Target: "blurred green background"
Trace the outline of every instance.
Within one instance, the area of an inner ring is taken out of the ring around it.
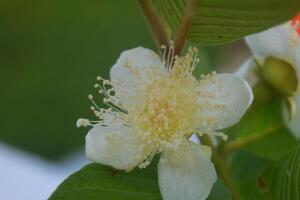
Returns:
[[[75,0],[29,0],[25,1],[19,0],[1,0],[0,5],[0,86],[1,94],[0,103],[1,107],[0,118],[0,140],[45,157],[56,160],[76,149],[80,148],[84,143],[84,139],[87,129],[79,129],[74,125],[79,117],[92,118],[93,116],[89,111],[90,103],[86,96],[93,91],[93,85],[98,74],[107,77],[109,69],[123,50],[139,46],[144,46],[156,50],[142,16],[135,1],[97,0],[83,1]],[[241,41],[220,47],[208,47],[200,49],[201,57],[201,71],[208,71],[216,66],[220,66],[226,69],[230,66],[237,66],[248,56],[248,51]],[[238,50],[239,58],[232,59],[228,55],[233,53]]]

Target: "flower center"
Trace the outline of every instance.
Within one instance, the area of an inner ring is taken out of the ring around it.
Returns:
[[[145,85],[144,101],[141,105],[134,106],[130,108],[128,114],[130,123],[135,127],[143,142],[144,148],[151,152],[161,151],[165,148],[176,148],[181,142],[186,140],[191,135],[198,124],[196,115],[198,108],[197,100],[198,80],[197,82],[193,76],[183,79],[179,79],[171,75],[166,77],[162,77],[147,85]]]
[[[296,15],[290,22],[290,26],[289,27],[291,36],[290,37],[290,43],[291,47],[296,47],[298,45],[300,36],[300,14]]]
[[[297,34],[297,36],[300,36],[300,14],[298,14],[298,15],[294,17],[291,21],[291,25],[295,30]]]

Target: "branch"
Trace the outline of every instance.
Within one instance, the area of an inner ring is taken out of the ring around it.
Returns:
[[[194,9],[196,6],[196,4],[197,0],[186,0],[186,4],[181,26],[180,31],[177,36],[175,42],[175,55],[180,55],[182,49],[184,45],[187,38],[190,27],[192,20],[193,15],[194,17]]]
[[[235,140],[231,142],[224,144],[223,149],[223,151],[222,151],[225,155],[230,153],[235,150],[237,150],[249,143],[264,137],[267,135],[271,134],[276,132],[276,130],[281,128],[285,125],[281,124],[277,126],[272,126],[260,132],[253,134],[250,135],[246,137],[242,137]]]
[[[150,0],[137,0],[137,1],[142,12],[148,25],[152,35],[158,47],[160,48],[161,45],[165,45],[168,47],[169,47],[170,39],[165,29],[160,17],[156,11]]]

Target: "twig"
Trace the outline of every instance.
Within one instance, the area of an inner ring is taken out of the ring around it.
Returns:
[[[186,2],[184,14],[182,21],[181,27],[179,32],[176,38],[175,43],[175,55],[180,55],[182,49],[184,45],[187,38],[190,27],[192,20],[193,15],[194,17],[194,8],[195,10],[197,0],[186,0]]]
[[[282,125],[284,124],[279,124],[281,125],[273,126],[272,126],[260,132],[253,134],[250,135],[246,137],[242,137],[235,140],[231,142],[224,144],[223,149],[223,151],[222,151],[225,155],[230,153],[235,150],[237,150],[249,143],[261,138],[262,138],[269,134],[274,133],[276,132],[274,131],[284,126]]]
[[[170,39],[161,20],[160,16],[159,16],[151,2],[151,0],[137,0],[137,1],[146,20],[152,35],[159,49],[161,45],[165,45],[168,47],[169,47]]]

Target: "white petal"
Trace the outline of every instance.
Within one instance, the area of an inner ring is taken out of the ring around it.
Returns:
[[[132,169],[145,159],[145,157],[139,148],[139,142],[137,137],[131,128],[125,126],[119,127],[115,126],[109,127],[104,127],[97,125],[90,130],[86,137],[86,155],[89,160],[102,164],[111,166],[117,169],[123,169],[127,171]]]
[[[209,123],[204,123],[199,125],[200,129],[220,130],[228,127],[238,122],[248,108],[251,104],[253,100],[253,95],[252,90],[248,83],[243,79],[233,74],[217,74],[214,78],[202,81],[200,84],[200,88],[199,103],[203,105],[203,109],[198,113],[204,121],[209,119]],[[208,93],[208,96],[204,95]]]
[[[289,23],[286,23],[269,29],[265,31],[248,36],[245,39],[251,50],[256,59],[262,64],[265,58],[269,56],[273,56],[279,58],[289,61],[290,61],[291,58],[290,53],[291,44],[292,30]]]
[[[202,145],[201,147],[203,152],[204,152],[209,159],[211,159],[212,155],[212,152],[210,146]]]
[[[288,112],[286,107],[284,104],[284,108],[283,112],[284,116],[284,120],[287,126],[293,135],[298,139],[300,139],[300,95],[296,95],[298,96],[295,96],[296,104],[296,109],[297,109],[295,114],[290,121],[288,118]]]
[[[251,74],[252,72],[255,68],[256,64],[253,58],[250,58],[248,59],[242,64],[238,70],[234,72],[234,74],[242,78],[245,78],[246,79],[250,72]]]
[[[234,72],[234,74],[240,77],[245,79],[250,85],[251,86],[255,85],[258,81],[258,78],[255,72],[255,67],[256,69],[257,64],[254,59],[255,58],[249,58],[242,64],[238,70]]]
[[[158,177],[160,189],[162,195],[164,200],[204,200],[209,194],[213,185],[217,179],[217,176],[214,167],[212,163],[208,157],[199,144],[188,143],[175,151],[170,151],[168,150],[163,153],[158,165]]]
[[[117,88],[115,88],[117,95],[123,99],[126,99],[128,103],[134,101],[138,98],[136,94],[138,92],[138,87],[146,83],[149,79],[149,70],[155,71],[155,73],[162,75],[168,73],[162,62],[159,56],[152,51],[148,49],[141,47],[132,49],[123,51],[116,63],[112,67],[110,71],[110,76],[111,80],[116,82],[124,88],[121,91]]]
[[[296,46],[294,47],[293,52],[293,63],[295,64],[295,68],[297,73],[298,80],[300,77],[300,36],[298,36],[299,38],[298,37],[298,42]]]

